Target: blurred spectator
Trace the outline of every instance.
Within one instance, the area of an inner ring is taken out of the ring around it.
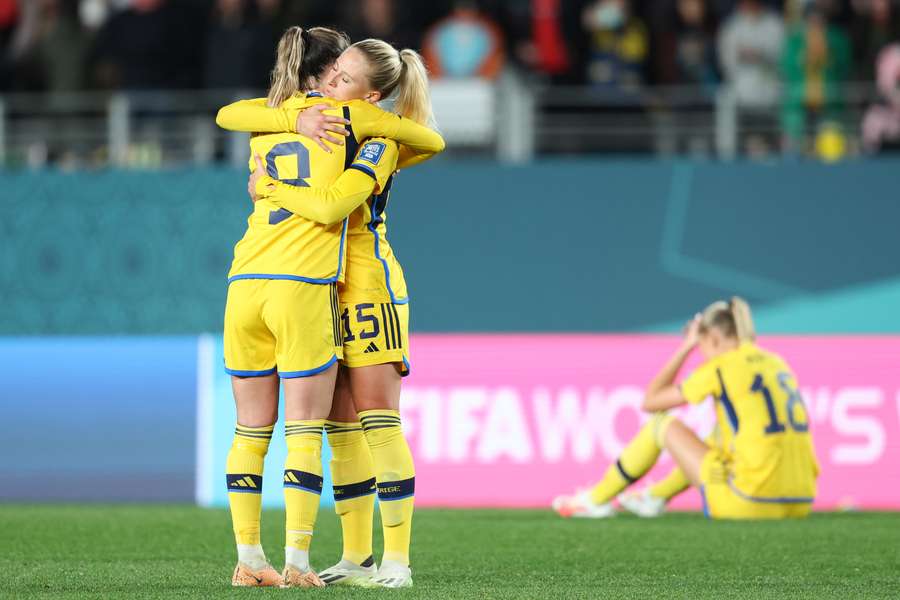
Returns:
[[[895,148],[900,147],[900,42],[888,46],[883,49],[877,59],[877,88],[884,101],[870,108],[865,114],[862,125],[863,149],[870,153],[874,153],[888,146]]]
[[[17,0],[0,0],[0,91],[6,91],[12,88],[14,83],[13,57],[10,49],[11,43],[19,18],[19,12]]]
[[[271,21],[276,15],[277,6],[264,5],[260,8],[258,0],[216,0],[206,39],[204,81],[205,87],[215,89],[231,89],[262,90],[267,87],[269,70],[274,60],[274,53],[276,33]]]
[[[19,0],[15,25],[6,52],[5,58],[13,71],[16,79],[14,87],[18,89],[34,89],[36,80],[35,73],[23,64],[37,37],[40,23],[40,15],[41,7],[38,1],[32,0],[25,2]]]
[[[274,29],[276,33],[276,41],[286,29],[292,26],[300,26],[306,28],[319,25],[336,27],[341,30],[345,29],[345,21],[339,18],[340,14],[339,6],[346,8],[348,4],[358,5],[356,0],[343,0],[339,2],[332,0],[256,0],[263,19],[274,18]]]
[[[898,6],[890,0],[854,0],[853,4],[857,14],[853,24],[852,32],[854,51],[855,73],[856,79],[863,81],[873,81],[875,77],[876,60],[883,48],[892,42],[900,41],[900,24],[898,24]]]
[[[6,48],[16,26],[19,14],[17,0],[0,0],[0,48]]]
[[[555,83],[582,83],[584,75],[584,54],[585,42],[581,20],[581,12],[586,0],[538,0],[518,1],[512,0],[503,5],[503,10],[498,11],[497,18],[505,30],[510,53],[520,64],[537,73],[548,77]]]
[[[780,17],[757,0],[741,0],[732,16],[724,23],[719,36],[719,54],[725,79],[732,87],[739,106],[754,109],[767,109],[774,106],[778,97],[778,68],[784,37],[784,29]]]
[[[660,34],[657,50],[659,77],[659,82],[664,84],[689,85],[703,86],[708,92],[712,90],[719,80],[716,64],[716,23],[706,0],[675,0],[670,19],[671,26]]]
[[[79,18],[77,0],[37,0],[40,7],[39,25],[35,42],[31,51],[35,71],[41,79],[41,88],[50,92],[67,92],[85,89],[86,62],[90,45],[89,33],[82,27]]]
[[[109,17],[111,10],[108,0],[80,0],[79,5],[79,17],[83,25],[89,29],[94,31],[98,30]]]
[[[414,19],[416,10],[404,10],[405,6],[398,0],[355,0],[344,3],[341,23],[353,42],[368,38],[384,39],[398,48],[419,48],[421,41],[421,30],[417,30]]]
[[[835,26],[829,24],[823,10],[814,5],[807,7],[805,19],[790,34],[786,42],[782,63],[785,80],[785,86],[782,118],[785,138],[791,148],[796,148],[801,145],[810,124],[817,128],[823,124],[839,122],[844,109],[843,88],[850,70],[851,58],[850,44],[845,34]]]
[[[596,0],[585,7],[582,14],[583,24],[588,38],[586,79],[588,84],[629,95],[637,91],[645,81],[645,67],[648,59],[649,49],[648,32],[643,22],[631,13],[631,8],[628,0]]]
[[[188,4],[183,0],[130,0],[129,8],[112,16],[99,31],[94,51],[94,77],[97,84],[104,88],[121,88],[129,90],[152,89],[178,89],[196,87],[199,83],[200,44],[204,33],[203,21],[192,19]]]
[[[437,78],[444,77],[454,78],[473,77],[494,78],[499,75],[505,60],[504,42],[501,30],[491,19],[470,7],[468,3],[462,3],[446,18],[434,24],[426,33],[423,45],[423,53],[432,75]]]

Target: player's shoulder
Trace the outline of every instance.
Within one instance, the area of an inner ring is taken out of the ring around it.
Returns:
[[[757,351],[764,359],[771,368],[780,372],[786,372],[791,373],[791,369],[785,358],[781,355],[773,351],[756,346]]]
[[[342,107],[346,107],[350,110],[351,118],[355,117],[360,118],[376,118],[390,113],[376,105],[361,99],[354,99],[336,103]]]
[[[743,370],[743,360],[740,350],[733,350],[705,360],[699,365],[695,369],[692,373],[693,377],[699,380],[717,380],[721,377],[733,378],[737,372]]]
[[[322,94],[321,92],[313,91],[308,92],[299,92],[290,97],[282,103],[281,108],[292,109],[299,109],[306,108],[317,105],[326,104],[334,106],[339,106],[339,102]]]
[[[377,138],[370,138],[361,144],[358,154],[359,159],[365,160],[373,164],[377,165],[383,160],[393,160],[396,156],[398,152],[398,145],[394,140],[379,137]]]
[[[399,158],[398,145],[392,140],[384,138],[369,138],[361,145],[353,162],[353,167],[363,171],[374,177],[382,186],[386,186],[389,178],[396,169]]]
[[[736,368],[758,372],[769,370],[787,370],[787,365],[783,358],[778,354],[760,346],[752,342],[747,342],[742,344],[729,362]]]

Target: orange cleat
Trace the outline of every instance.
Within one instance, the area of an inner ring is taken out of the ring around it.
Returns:
[[[325,587],[325,584],[314,571],[301,572],[291,565],[286,565],[282,575],[283,582],[282,587],[314,588],[315,587]]]
[[[236,587],[283,587],[284,581],[281,575],[269,565],[262,569],[255,571],[246,565],[239,562],[235,568],[232,579],[232,585]]]

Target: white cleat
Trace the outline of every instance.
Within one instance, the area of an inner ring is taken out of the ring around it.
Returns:
[[[611,503],[599,504],[594,503],[591,498],[590,491],[582,491],[568,497],[565,495],[556,497],[552,503],[552,507],[561,517],[586,518],[592,518],[596,519],[614,517],[616,512]]]
[[[362,565],[343,559],[333,566],[318,573],[320,579],[328,586],[337,585],[364,586],[376,575],[377,571],[373,558],[369,557]]]
[[[640,492],[634,493],[627,493],[621,494],[618,498],[619,503],[624,509],[633,514],[645,518],[652,518],[660,516],[665,512],[666,502],[663,498],[656,497],[650,494],[649,489],[645,489]]]
[[[377,587],[384,588],[405,588],[413,586],[411,571],[408,566],[401,563],[390,561],[383,561],[376,574],[367,582],[362,586],[373,588]]]

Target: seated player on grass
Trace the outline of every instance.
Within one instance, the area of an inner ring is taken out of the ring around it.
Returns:
[[[681,493],[690,488],[690,482],[681,467],[675,465],[663,479],[641,490],[628,489],[617,497],[620,507],[639,517],[652,518],[662,515],[668,503]],[[720,446],[720,439],[718,425],[703,442],[711,448]]]
[[[601,518],[615,514],[610,501],[653,467],[663,448],[668,450],[689,482],[700,490],[706,517],[721,519],[778,519],[808,516],[816,491],[818,470],[806,412],[793,372],[782,358],[757,346],[748,303],[736,297],[729,302],[717,301],[688,323],[683,343],[647,388],[643,408],[654,415],[624,449],[616,463],[608,468],[602,480],[591,490],[554,499],[553,508],[562,516]],[[712,396],[721,435],[720,445],[706,445],[690,428],[665,411],[689,403],[698,403]],[[695,347],[699,347],[705,362],[680,384],[675,384],[676,376]]]

